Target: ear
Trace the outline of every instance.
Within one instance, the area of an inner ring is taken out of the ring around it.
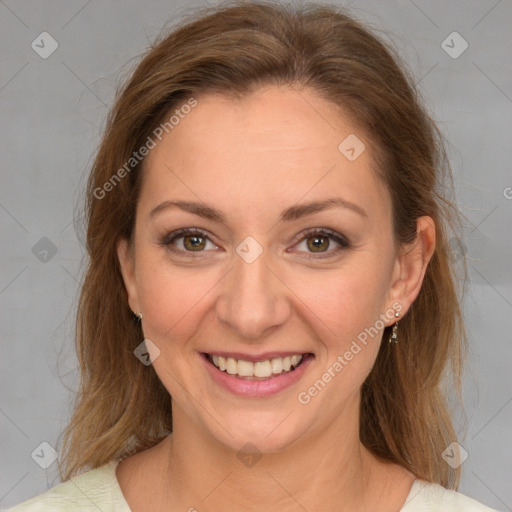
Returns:
[[[126,291],[127,291],[128,301],[130,307],[135,314],[138,314],[140,310],[135,277],[135,265],[133,249],[129,241],[124,238],[120,238],[117,242],[116,246],[117,254]]]
[[[398,311],[402,317],[408,310],[420,292],[427,266],[430,261],[435,249],[436,239],[435,223],[431,217],[424,216],[417,219],[417,232],[415,240],[401,248],[395,263],[389,297],[390,301],[394,303],[397,302],[403,307]]]

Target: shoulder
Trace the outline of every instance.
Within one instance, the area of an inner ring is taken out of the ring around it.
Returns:
[[[56,512],[65,511],[96,512],[100,511],[105,512],[131,512],[124,498],[116,478],[115,470],[118,461],[112,461],[105,465],[82,474],[52,488],[45,492],[7,510],[4,512]]]
[[[399,512],[443,512],[448,510],[451,512],[498,512],[465,495],[455,491],[446,489],[440,485],[418,479],[413,482],[408,498]]]

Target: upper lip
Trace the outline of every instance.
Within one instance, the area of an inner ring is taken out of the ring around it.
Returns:
[[[217,351],[207,352],[204,353],[211,356],[215,355],[220,357],[229,358],[254,362],[268,360],[275,358],[283,358],[288,356],[299,355],[305,355],[311,353],[307,351],[296,350],[298,351],[281,351],[267,352],[259,354],[249,354],[238,352]]]

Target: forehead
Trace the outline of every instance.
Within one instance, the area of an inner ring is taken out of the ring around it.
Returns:
[[[274,204],[285,207],[307,195],[307,200],[320,199],[337,192],[349,200],[358,200],[370,206],[375,202],[382,203],[383,185],[373,169],[371,145],[360,127],[337,106],[321,98],[312,91],[290,87],[268,86],[240,99],[217,94],[207,94],[196,97],[197,105],[179,120],[150,153],[146,160],[142,202],[148,197],[166,200],[166,195],[181,196],[225,204],[228,200],[242,208],[251,205],[260,209],[264,200],[268,209]],[[354,154],[346,151],[353,148],[357,157],[353,159]]]
[[[186,156],[187,149],[200,146],[214,150],[214,148],[230,150],[223,155],[227,158],[231,156],[240,157],[249,152],[253,155],[266,154],[269,150],[276,153],[287,152],[299,152],[308,153],[314,148],[329,149],[337,155],[340,136],[356,131],[362,132],[340,107],[319,97],[310,89],[301,90],[291,86],[267,86],[240,98],[218,94],[206,94],[197,98],[197,106],[181,118],[167,138],[168,147],[179,150],[182,157]],[[196,154],[193,158],[200,158],[202,154]]]

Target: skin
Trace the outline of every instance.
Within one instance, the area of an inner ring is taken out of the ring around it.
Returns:
[[[429,216],[418,219],[418,239],[407,247],[399,247],[392,233],[390,196],[372,168],[372,147],[351,117],[310,90],[269,85],[240,100],[213,94],[197,97],[198,104],[148,155],[137,211],[133,246],[121,239],[117,249],[131,309],[143,313],[143,332],[160,350],[153,367],[173,399],[173,434],[154,447],[119,463],[117,478],[132,511],[187,510],[214,511],[223,509],[284,511],[313,510],[399,510],[408,495],[414,476],[399,466],[378,461],[360,444],[358,432],[360,389],[378,354],[383,327],[306,406],[298,401],[297,394],[308,389],[349,348],[358,335],[399,304],[403,316],[417,296],[435,245],[435,226]],[[275,351],[315,354],[300,380],[276,395],[263,398],[239,397],[213,382],[199,353],[217,351],[257,354]],[[339,206],[286,222],[277,222],[282,211],[290,207],[337,196],[358,206],[366,215]],[[168,199],[202,202],[226,213],[225,225],[173,207],[150,217],[151,210]],[[201,228],[210,237],[198,258],[190,257],[183,238],[173,241],[179,255],[161,243],[168,233],[183,228]],[[300,241],[301,235],[308,228],[327,228],[347,238],[350,244],[336,253],[337,242],[321,238],[323,253],[311,248],[312,235]],[[366,150],[351,162],[337,148],[350,133],[366,143]],[[254,238],[264,251],[253,263],[246,263],[235,250],[248,235]],[[262,457],[249,468],[236,454],[250,442]],[[385,326],[395,323],[388,313]]]

